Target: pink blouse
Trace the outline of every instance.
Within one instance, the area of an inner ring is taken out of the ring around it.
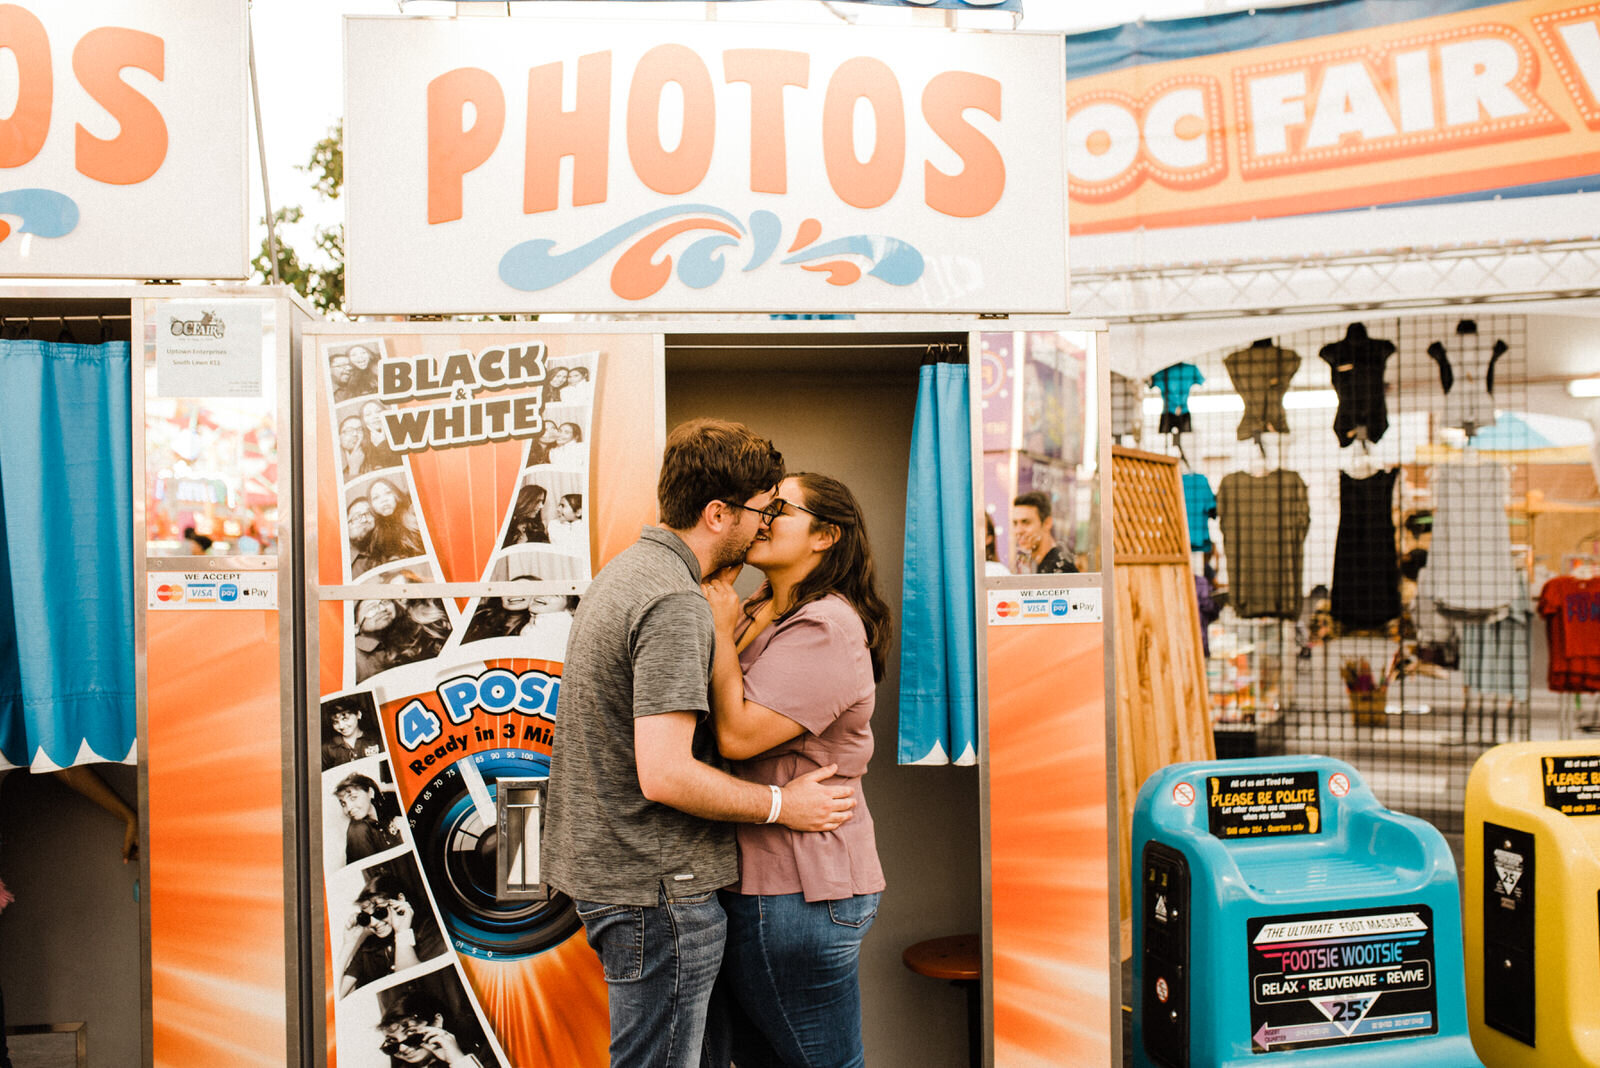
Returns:
[[[754,758],[736,763],[735,774],[748,781],[782,786],[802,774],[836,762],[839,772],[828,782],[856,788],[853,816],[834,832],[805,833],[792,831],[778,824],[737,826],[742,879],[734,889],[748,895],[776,895],[803,892],[807,901],[834,900],[883,890],[886,884],[875,846],[874,829],[861,784],[875,745],[870,725],[876,690],[864,626],[854,609],[841,596],[829,595],[806,604],[786,618],[762,631],[739,655],[746,699],[782,714],[805,728],[799,735]],[[750,622],[744,619],[735,632],[741,638]]]

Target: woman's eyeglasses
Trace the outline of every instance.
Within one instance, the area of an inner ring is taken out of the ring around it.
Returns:
[[[793,514],[789,509],[807,514],[827,522],[831,522],[812,510],[780,498],[774,498],[768,505],[760,509],[753,508],[735,501],[725,499],[723,503],[755,513],[761,516],[763,525],[769,525],[777,518],[786,514]]]
[[[782,513],[786,502],[779,498],[776,498],[766,506],[758,509],[730,499],[724,499],[722,502],[732,507],[755,513],[759,516],[762,525],[768,525]]]

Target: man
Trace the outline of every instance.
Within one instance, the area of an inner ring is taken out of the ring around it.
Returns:
[[[1064,548],[1055,541],[1051,527],[1052,507],[1050,497],[1042,491],[1032,491],[1018,496],[1013,501],[1012,530],[1017,544],[1016,559],[1018,574],[1046,574],[1075,573],[1077,568]]]
[[[375,554],[373,544],[376,531],[376,518],[368,498],[363,496],[352,500],[347,509],[347,532],[352,553],[351,566],[351,577],[358,577],[381,562]]]
[[[692,1068],[699,1063],[710,992],[720,966],[726,923],[716,892],[739,876],[732,822],[779,822],[795,830],[835,829],[851,814],[853,789],[821,785],[837,768],[822,767],[777,789],[736,779],[715,766],[715,743],[709,720],[708,689],[715,642],[713,617],[699,586],[705,576],[742,560],[751,541],[768,522],[784,463],[770,442],[736,423],[695,419],[670,433],[657,486],[662,526],[645,528],[638,542],[610,561],[590,585],[577,610],[563,672],[544,835],[547,882],[572,897],[609,982],[612,1068]]]
[[[354,368],[348,356],[344,354],[336,354],[330,357],[329,364],[330,376],[334,386],[333,399],[335,403],[342,403],[360,395],[358,383]]]

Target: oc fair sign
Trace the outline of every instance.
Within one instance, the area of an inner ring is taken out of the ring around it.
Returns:
[[[352,16],[346,23],[347,291],[350,310],[358,313],[750,311],[1065,312],[1067,308],[1065,138],[1061,43],[1058,36],[899,29],[627,22],[601,24],[528,18],[416,19]]]

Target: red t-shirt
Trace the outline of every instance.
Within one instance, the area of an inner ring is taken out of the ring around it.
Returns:
[[[1547,581],[1541,593],[1538,611],[1547,618],[1550,656],[1548,688],[1557,692],[1600,692],[1600,579],[1580,579],[1570,576],[1560,576]]]

